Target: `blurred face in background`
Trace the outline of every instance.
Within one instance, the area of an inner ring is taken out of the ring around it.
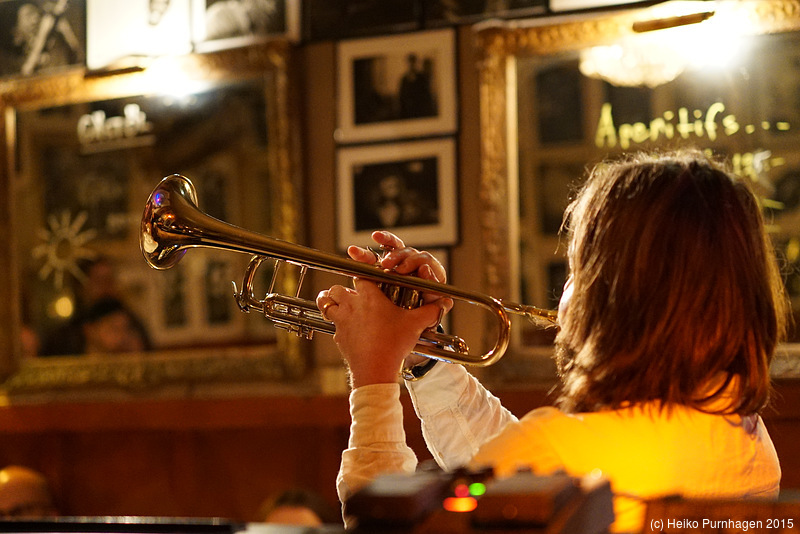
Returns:
[[[0,470],[0,518],[38,518],[55,516],[56,513],[48,483],[44,476],[37,472],[21,466],[10,466]]]

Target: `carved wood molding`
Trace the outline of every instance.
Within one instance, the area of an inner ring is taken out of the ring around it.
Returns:
[[[52,393],[110,388],[130,392],[149,392],[165,386],[178,384],[189,387],[204,384],[249,381],[278,381],[286,379],[289,372],[281,355],[274,348],[267,351],[263,349],[251,351],[244,358],[240,348],[235,352],[222,350],[151,356],[94,358],[90,357],[71,357],[40,359],[23,366],[3,384],[3,390],[9,395],[42,392]]]
[[[81,68],[75,68],[51,74],[33,77],[16,78],[0,81],[0,102],[6,107],[22,107],[33,106],[40,108],[133,95],[145,91],[151,92],[158,76],[170,75],[175,79],[183,82],[200,81],[209,83],[272,73],[285,76],[291,48],[289,43],[282,41],[273,41],[261,45],[225,50],[213,53],[158,57],[152,60],[142,60],[141,65],[129,65],[119,70],[101,74],[94,74]]]

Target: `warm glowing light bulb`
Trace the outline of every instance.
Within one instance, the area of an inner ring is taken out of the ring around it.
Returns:
[[[472,512],[477,506],[477,500],[472,497],[449,497],[444,500],[443,505],[444,509],[450,512]]]
[[[60,296],[53,304],[53,308],[57,316],[63,318],[68,318],[72,316],[74,312],[74,303],[69,296]]]

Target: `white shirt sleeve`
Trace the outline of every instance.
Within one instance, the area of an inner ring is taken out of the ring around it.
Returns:
[[[492,437],[508,423],[518,419],[509,411],[470,374],[460,365],[439,363],[422,380],[407,383],[416,412],[421,421],[424,438],[437,463],[444,469],[453,469],[466,465],[481,445]],[[407,445],[404,427],[399,383],[366,385],[353,390],[350,395],[351,426],[348,448],[343,452],[337,480],[337,492],[341,503],[345,503],[349,497],[380,475],[392,473],[413,473],[417,465],[416,455]],[[343,514],[346,526],[349,518]]]
[[[517,421],[516,417],[501,405],[500,401],[480,384],[462,365],[439,363],[421,380],[406,382],[416,412],[422,423],[422,430],[427,446],[440,467],[449,470],[464,466],[470,461],[479,448],[509,423]]]
[[[348,448],[343,452],[337,480],[337,491],[340,501],[344,503],[352,495],[379,475],[391,473],[413,473],[417,464],[416,454],[407,446],[403,422],[403,412],[399,397],[400,391],[399,384],[370,384],[354,389],[350,395],[351,426]]]

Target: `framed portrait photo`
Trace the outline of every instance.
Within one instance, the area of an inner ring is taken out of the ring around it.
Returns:
[[[0,0],[0,77],[26,77],[85,66],[86,32],[86,5],[85,0],[54,2],[43,0]]]
[[[372,244],[371,233],[376,230],[389,230],[396,233],[411,246],[446,246],[457,242],[457,205],[455,175],[455,142],[451,137],[430,140],[341,148],[338,153],[338,221],[338,244],[342,249],[352,244],[364,246]]]
[[[437,25],[458,24],[471,24],[492,18],[520,18],[546,13],[548,0],[508,0],[500,1],[472,0],[426,0],[424,12],[425,23],[426,27],[433,27]]]
[[[301,0],[192,0],[192,38],[196,52],[208,52],[237,47],[245,46],[272,39],[282,38],[294,41],[300,38],[300,20]]]
[[[338,76],[339,104],[336,140],[341,143],[348,143],[445,134],[454,132],[457,125],[455,50],[455,34],[452,28],[440,30],[343,41],[338,46]]]
[[[619,6],[629,4],[643,3],[647,0],[550,0],[549,7],[551,11],[556,12],[575,10],[590,9],[605,7]]]
[[[405,0],[360,0],[356,2],[349,0],[304,0],[302,17],[303,37],[312,41],[346,39],[420,30],[422,6],[420,2]]]

